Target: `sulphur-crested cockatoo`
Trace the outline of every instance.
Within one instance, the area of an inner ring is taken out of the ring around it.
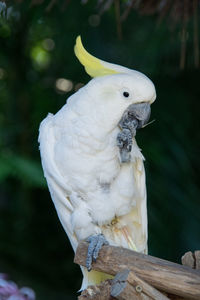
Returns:
[[[156,97],[155,89],[151,80],[141,73],[115,64],[108,63],[91,55],[84,49],[80,38],[78,36],[75,47],[75,54],[87,72],[93,79],[69,98],[66,103],[55,115],[49,114],[42,122],[40,126],[39,142],[43,169],[54,204],[61,222],[75,251],[80,240],[88,239],[89,244],[87,262],[87,268],[82,268],[83,274],[82,290],[91,284],[97,284],[106,278],[106,274],[94,271],[90,272],[92,260],[97,258],[99,250],[103,244],[107,243],[145,253],[147,252],[147,220],[145,174],[143,163],[144,158],[135,140],[136,130],[144,126],[150,118],[150,106]]]

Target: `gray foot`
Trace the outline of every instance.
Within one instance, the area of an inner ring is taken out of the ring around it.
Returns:
[[[121,162],[123,163],[130,162],[131,157],[130,153],[132,148],[132,138],[136,136],[136,130],[143,127],[148,121],[150,116],[150,104],[148,103],[135,103],[137,104],[132,104],[128,106],[128,107],[123,114],[118,124],[118,125],[121,130],[117,137],[117,144],[119,148],[120,152]]]
[[[117,146],[119,147],[120,151],[121,161],[122,163],[127,162],[129,162],[131,157],[130,158],[130,154],[132,147],[132,135],[130,130],[128,129],[124,129],[118,134],[117,139]]]
[[[88,237],[87,242],[89,242],[88,253],[87,252],[86,266],[88,271],[92,270],[91,269],[93,259],[95,262],[97,258],[100,250],[103,245],[108,245],[108,241],[105,238],[103,234],[98,234],[96,235],[95,235]]]
[[[118,125],[121,130],[126,129],[128,129],[131,133],[132,137],[136,136],[136,130],[138,126],[138,120],[132,116],[132,114],[128,111],[126,112],[125,112]]]

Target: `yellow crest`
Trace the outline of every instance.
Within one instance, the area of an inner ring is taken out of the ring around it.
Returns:
[[[97,58],[88,53],[83,46],[80,35],[78,36],[76,40],[76,43],[74,49],[75,54],[79,60],[81,64],[85,67],[86,72],[92,77],[96,77],[114,74],[118,73],[120,72],[118,72],[112,68],[113,65]]]

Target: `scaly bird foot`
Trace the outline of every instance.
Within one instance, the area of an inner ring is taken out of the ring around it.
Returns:
[[[103,234],[96,234],[98,235],[93,235],[89,237],[88,237],[86,241],[89,243],[87,256],[86,263],[87,270],[90,271],[91,269],[93,259],[95,262],[98,257],[99,253],[99,252],[102,246],[104,245],[108,245],[108,241],[105,238]]]
[[[117,144],[120,150],[121,162],[123,163],[130,162],[131,158],[130,151],[131,153],[132,145],[132,138],[136,136],[136,130],[143,127],[148,121],[150,116],[150,112],[151,112],[149,103],[140,103],[130,104],[123,114],[118,124],[118,125],[121,130],[117,137]]]
[[[120,151],[121,161],[122,163],[131,161],[130,160],[130,154],[132,147],[132,135],[130,130],[125,128],[120,132],[119,133],[117,137],[117,146],[119,147]]]
[[[118,125],[121,130],[126,129],[128,129],[131,133],[132,137],[135,137],[136,135],[136,130],[138,126],[138,120],[134,118],[134,116],[128,111],[126,112],[125,112]]]

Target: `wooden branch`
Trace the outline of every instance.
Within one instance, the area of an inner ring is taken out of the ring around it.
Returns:
[[[125,270],[128,269],[133,272],[137,276],[151,285],[170,294],[177,295],[189,299],[200,299],[200,271],[191,269],[191,268],[177,264],[161,259],[132,251],[127,249],[110,246],[103,246],[96,262],[92,264],[92,269],[113,275]],[[74,262],[83,266],[85,266],[86,262],[88,243],[82,241],[78,246]]]
[[[141,299],[150,300],[169,300],[169,298],[148,284],[137,276],[131,271],[129,270],[125,270],[125,271],[118,273],[115,277],[112,282],[111,291],[111,296],[112,296],[120,300],[128,300],[133,298],[136,299],[143,300]]]
[[[114,299],[114,298],[110,296],[111,290],[111,280],[105,280],[105,281],[100,284],[101,285],[90,286],[85,290],[84,290],[78,298],[78,300],[107,300]]]
[[[113,289],[113,293],[110,295],[114,297],[114,299],[121,300],[131,300],[129,299],[139,300],[143,299],[141,294],[137,293],[137,292],[128,282],[124,282],[124,287],[119,291],[117,290],[115,294]],[[152,300],[149,297],[145,300]]]
[[[128,299],[140,300],[141,298],[141,297],[139,298],[140,295],[137,292],[134,288],[134,287],[131,286],[129,282],[125,282],[125,281],[121,283],[120,282],[116,283],[115,284],[111,286],[111,296],[118,300],[130,300]],[[151,300],[149,297],[148,300]]]
[[[200,270],[200,250],[198,250],[194,252],[195,260],[195,269],[196,269]]]
[[[165,296],[161,293],[140,279],[131,271],[125,269],[125,271],[118,273],[113,280],[107,280],[103,281],[100,285],[90,286],[85,290],[81,294],[78,299],[81,300],[108,300],[112,299],[123,300],[128,300],[132,299],[137,300],[169,300],[169,298]]]
[[[194,269],[195,267],[195,259],[193,254],[190,250],[189,252],[186,252],[181,258],[182,265],[190,267]]]
[[[191,251],[187,252],[182,256],[181,260],[183,265],[190,267],[194,269],[200,269],[200,252],[199,250],[192,253]]]

